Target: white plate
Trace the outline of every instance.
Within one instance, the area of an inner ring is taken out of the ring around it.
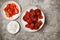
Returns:
[[[9,20],[13,20],[19,17],[21,13],[21,7],[14,1],[8,1],[4,3],[1,8],[1,12],[4,17]],[[15,15],[10,18],[8,18],[5,14],[4,10],[3,10],[7,5],[8,4],[10,3],[13,3],[17,5],[19,12],[19,13]]]
[[[15,21],[12,21],[8,23],[7,27],[7,31],[12,34],[16,34],[19,30],[20,28],[19,24]]]
[[[21,27],[25,30],[29,32],[33,32],[37,31],[43,27],[45,21],[45,17],[42,11],[41,11],[43,18],[44,19],[40,19],[43,23],[38,30],[31,30],[30,28],[26,28],[25,25],[28,23],[23,20],[23,16],[25,15],[26,11],[30,11],[30,9],[37,9],[37,7],[33,6],[32,6],[28,8],[22,13],[21,18]]]

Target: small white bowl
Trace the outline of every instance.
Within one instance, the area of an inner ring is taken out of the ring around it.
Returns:
[[[20,27],[18,23],[19,22],[13,21],[12,21],[8,23],[7,28],[6,28],[9,33],[14,34],[15,34],[19,31]]]
[[[25,15],[26,11],[30,11],[30,9],[37,9],[37,7],[33,6],[31,6],[29,7],[22,13],[21,18],[21,24],[20,22],[22,29],[24,29],[26,31],[31,32],[35,32],[39,30],[43,27],[45,21],[45,17],[42,11],[41,11],[43,18],[44,19],[38,19],[41,20],[43,23],[38,30],[32,30],[29,28],[28,28],[24,26],[28,23],[23,20],[23,16]]]
[[[14,1],[8,1],[4,3],[1,8],[1,12],[4,17],[9,20],[13,20],[19,17],[21,13],[21,9],[20,5],[19,5]],[[4,9],[7,5],[8,4],[10,3],[13,3],[18,7],[19,13],[15,15],[10,18],[7,17],[5,13]]]

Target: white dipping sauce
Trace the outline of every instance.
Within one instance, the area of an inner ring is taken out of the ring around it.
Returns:
[[[7,26],[7,30],[9,33],[14,34],[18,32],[20,27],[18,23],[16,21],[13,21],[9,22]]]

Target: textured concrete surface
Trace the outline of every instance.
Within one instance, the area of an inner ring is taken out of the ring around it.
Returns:
[[[24,31],[22,28],[17,34],[13,35],[7,32],[6,27],[6,26],[10,21],[5,19],[2,15],[0,12],[0,39],[1,40],[60,40],[60,0],[13,0],[16,1],[20,6],[21,4],[22,9],[22,13],[26,6],[27,7],[32,5],[40,7],[43,12],[44,12],[46,19],[45,23],[43,27],[40,31],[32,33]],[[4,2],[9,1],[7,0],[0,0],[0,11],[1,13],[1,7]],[[18,21],[20,24],[20,18],[19,18],[14,21]]]

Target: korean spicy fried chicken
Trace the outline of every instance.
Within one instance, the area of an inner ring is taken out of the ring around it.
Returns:
[[[23,16],[23,20],[27,22],[28,23],[24,26],[33,30],[34,28],[35,30],[40,29],[38,28],[42,25],[42,21],[40,20],[39,22],[38,19],[44,19],[43,18],[43,17],[40,9],[37,9],[33,10],[35,9],[30,9],[30,11],[26,11],[25,15]]]

